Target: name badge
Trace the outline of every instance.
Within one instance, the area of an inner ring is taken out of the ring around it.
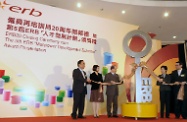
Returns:
[[[186,74],[181,74],[181,77],[184,77],[185,75]]]

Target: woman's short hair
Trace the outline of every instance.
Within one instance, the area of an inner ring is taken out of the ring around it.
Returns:
[[[160,67],[167,71],[168,69],[168,67],[166,66],[162,66]]]
[[[96,71],[99,66],[100,65],[93,65],[93,66],[92,70],[95,71]]]

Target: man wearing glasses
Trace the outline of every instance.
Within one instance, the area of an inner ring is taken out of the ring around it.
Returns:
[[[73,72],[72,77],[73,75],[73,104],[72,113],[71,115],[72,119],[77,119],[77,117],[81,119],[84,119],[85,117],[83,115],[84,110],[85,96],[87,94],[87,90],[86,86],[88,82],[89,84],[91,81],[90,79],[86,77],[86,72],[84,71],[85,65],[85,64],[84,60],[79,60],[77,63],[78,68],[74,69]],[[77,114],[77,109],[78,111],[78,117]]]
[[[181,63],[183,62],[176,62],[175,66],[176,68],[176,70],[172,72],[171,76],[171,80],[173,84],[174,91],[175,103],[175,118],[177,119],[181,118],[180,117],[181,114],[183,119],[187,119],[187,71],[184,69],[182,69],[183,64]]]

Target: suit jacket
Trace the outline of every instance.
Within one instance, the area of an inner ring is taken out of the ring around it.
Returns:
[[[171,91],[171,86],[167,85],[163,85],[162,82],[157,81],[157,85],[160,86],[160,91]],[[165,83],[171,83],[171,79],[170,75],[166,74],[164,78],[162,75],[157,76],[160,78],[162,78]]]
[[[187,71],[183,69],[182,70],[180,75],[178,75],[178,71],[176,70],[172,72],[171,77],[172,83],[177,82],[175,81],[182,82],[184,81],[187,82]],[[174,90],[175,98],[176,98],[181,85],[174,85]],[[187,93],[186,95],[187,91],[187,85],[184,86],[184,91],[185,99],[187,97]]]
[[[105,78],[104,82],[109,82],[110,84],[111,81],[120,82],[120,79],[118,74],[115,74],[109,73],[105,75]],[[109,85],[111,86],[107,86],[106,95],[117,95],[117,97],[119,93],[118,92],[118,85]]]
[[[97,76],[95,72],[94,72],[90,75],[90,79],[93,81],[98,82],[103,82],[103,79],[101,74],[99,72]],[[99,84],[92,82],[91,85],[92,85],[91,90],[98,90],[100,88],[100,84]]]
[[[85,83],[86,85],[87,79],[86,74],[83,70],[85,77],[86,78],[84,78],[82,73],[79,68],[75,69],[73,71],[73,92],[79,93],[83,93],[87,94],[87,89]]]

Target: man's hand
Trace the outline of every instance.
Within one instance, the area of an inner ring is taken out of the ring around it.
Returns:
[[[86,82],[91,83],[91,80],[89,79],[86,80],[88,81]]]
[[[120,83],[121,84],[125,83],[124,82],[123,79]]]
[[[110,86],[112,84],[107,82],[106,84],[106,82],[102,83],[101,81],[101,85],[105,85]]]
[[[124,76],[122,79],[122,80],[124,83],[126,79],[125,78]]]
[[[125,83],[126,79],[122,79],[123,83]]]
[[[187,84],[186,81],[184,81],[180,84],[183,85]]]
[[[179,85],[181,84],[177,81],[173,84],[175,85]]]
[[[117,83],[115,81],[111,81],[111,84],[114,85]]]

